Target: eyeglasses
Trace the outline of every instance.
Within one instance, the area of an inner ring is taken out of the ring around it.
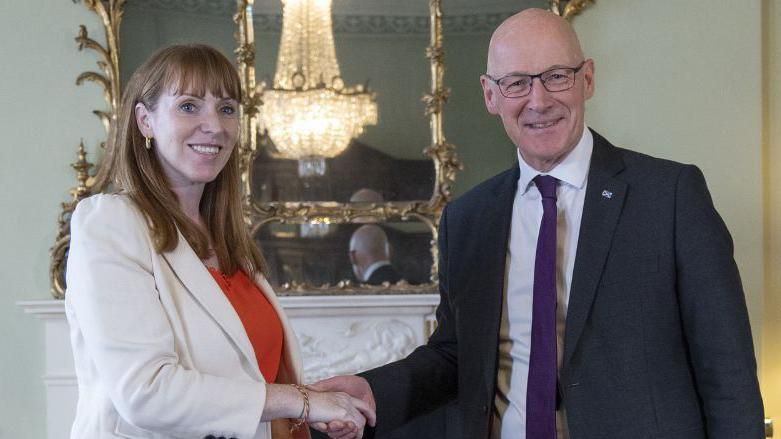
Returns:
[[[576,67],[564,67],[551,69],[541,73],[534,75],[512,74],[496,79],[487,74],[484,75],[493,82],[497,84],[502,95],[507,98],[518,98],[527,96],[531,91],[534,79],[539,78],[544,88],[550,92],[558,92],[568,90],[574,85],[576,73],[581,70],[585,63],[585,59]]]

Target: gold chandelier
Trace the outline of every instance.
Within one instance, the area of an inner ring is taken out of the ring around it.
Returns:
[[[377,107],[374,94],[369,92],[361,85],[350,87],[345,86],[336,57],[332,28],[331,11],[332,0],[283,0],[283,27],[276,71],[272,88],[261,90],[262,104],[259,115],[259,129],[267,131],[276,148],[276,157],[299,160],[299,176],[323,175],[325,171],[325,158],[333,158],[345,150],[352,139],[360,135],[366,125],[377,124]]]

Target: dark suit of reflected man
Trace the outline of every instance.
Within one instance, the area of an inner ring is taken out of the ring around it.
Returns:
[[[370,285],[381,285],[384,283],[394,284],[399,282],[402,278],[400,274],[392,265],[388,264],[380,267],[373,271],[371,275],[368,277],[367,282]]]
[[[444,209],[439,231],[441,302],[437,312],[438,328],[429,341],[406,358],[355,377],[339,377],[324,381],[321,386],[346,391],[376,405],[378,437],[450,401],[457,401],[458,435],[464,439],[502,438],[541,439],[525,430],[535,420],[526,416],[530,340],[536,241],[543,210],[535,177],[546,174],[557,178],[556,326],[558,343],[556,429],[551,437],[577,439],[611,438],[720,439],[763,439],[763,412],[748,316],[730,234],[713,205],[702,173],[697,167],[659,159],[617,147],[584,125],[585,102],[595,91],[594,61],[584,57],[574,29],[563,19],[540,9],[528,9],[504,21],[491,37],[486,74],[480,77],[488,112],[499,116],[518,153],[518,164],[472,189]],[[327,425],[335,437],[341,425]]]

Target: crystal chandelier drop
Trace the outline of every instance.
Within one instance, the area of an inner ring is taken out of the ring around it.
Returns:
[[[360,135],[366,125],[377,124],[377,107],[374,94],[369,92],[361,85],[354,87],[346,87],[342,79],[336,57],[332,28],[331,11],[332,0],[283,0],[283,23],[281,41],[273,87],[261,91],[261,96],[263,103],[259,110],[259,129],[267,131],[276,148],[276,157],[299,160],[299,176],[323,175],[325,171],[325,158],[333,158],[345,150],[352,139]]]

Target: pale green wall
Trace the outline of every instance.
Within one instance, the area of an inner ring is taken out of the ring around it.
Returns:
[[[587,123],[617,145],[653,155],[698,165],[706,175],[715,203],[731,231],[735,242],[735,256],[742,274],[757,348],[760,342],[763,295],[763,221],[761,176],[762,144],[762,107],[761,0],[746,0],[737,7],[730,0],[681,2],[677,0],[633,1],[601,2],[574,20],[586,55],[594,59],[596,67],[596,92],[587,109]],[[456,145],[465,168],[455,186],[458,194],[515,162],[514,149],[504,135],[499,120],[486,115],[477,77],[485,69],[485,49],[481,49],[479,39],[459,36],[446,41],[448,68],[445,81],[454,89],[451,102],[446,109],[446,137]]]
[[[587,55],[596,60],[596,93],[588,108],[587,122],[615,143],[646,153],[698,165],[704,172],[716,205],[732,233],[735,244],[735,256],[740,268],[754,330],[755,346],[760,346],[763,284],[763,216],[761,175],[762,145],[762,97],[761,0],[729,1],[636,0],[598,3],[597,9],[577,18],[575,22]]]
[[[597,94],[589,106],[589,123],[619,145],[631,146],[640,151],[700,165],[708,179],[716,204],[732,231],[748,297],[756,338],[761,329],[762,259],[762,210],[760,194],[761,110],[760,0],[728,1],[626,0],[611,2],[602,1],[575,21],[587,53],[597,61]],[[78,24],[85,23],[95,38],[103,39],[97,19],[81,5],[67,1],[45,2],[0,2],[0,32],[3,60],[0,64],[0,120],[5,138],[0,153],[0,203],[7,208],[0,220],[2,235],[0,314],[0,438],[39,439],[45,434],[40,417],[44,411],[42,325],[13,305],[16,300],[48,299],[48,250],[54,238],[59,205],[74,182],[68,163],[73,161],[79,140],[83,137],[88,146],[95,146],[103,130],[90,110],[105,107],[96,85],[74,86],[74,79],[81,71],[95,68],[93,54],[76,52],[74,40]],[[445,79],[454,90],[451,104],[464,103],[463,109],[445,113],[447,138],[458,146],[466,168],[457,187],[460,191],[512,163],[512,146],[502,138],[499,123],[484,114],[477,77],[484,63],[478,44],[457,48],[447,44],[449,58],[460,64],[458,69],[449,66]]]
[[[102,127],[90,111],[95,108],[103,108],[102,97],[95,85],[76,87],[74,83],[79,72],[96,68],[93,54],[77,53],[74,38],[82,22],[95,37],[103,38],[96,18],[81,5],[75,5],[70,1],[34,1],[0,2],[0,39],[2,43],[0,69],[0,123],[2,130],[2,146],[0,150],[0,204],[4,213],[0,216],[0,376],[0,438],[41,439],[45,434],[44,418],[45,412],[43,376],[44,368],[43,325],[14,305],[17,300],[50,299],[48,280],[48,251],[55,237],[60,202],[67,200],[69,188],[76,183],[69,165],[76,157],[75,151],[81,138],[90,146],[97,143]]]
[[[596,95],[588,104],[587,123],[615,144],[656,156],[698,165],[706,175],[715,203],[731,231],[735,242],[735,256],[742,274],[757,348],[760,344],[763,297],[763,221],[761,171],[762,149],[762,73],[760,0],[744,0],[738,8],[731,0],[682,2],[677,0],[633,1],[601,2],[574,20],[586,55],[596,60]],[[487,36],[453,36],[445,41],[447,63],[446,82],[453,90],[445,115],[446,136],[457,148],[465,169],[458,177],[455,187],[457,194],[515,163],[514,148],[504,135],[500,122],[486,113],[478,80],[485,67]]]

